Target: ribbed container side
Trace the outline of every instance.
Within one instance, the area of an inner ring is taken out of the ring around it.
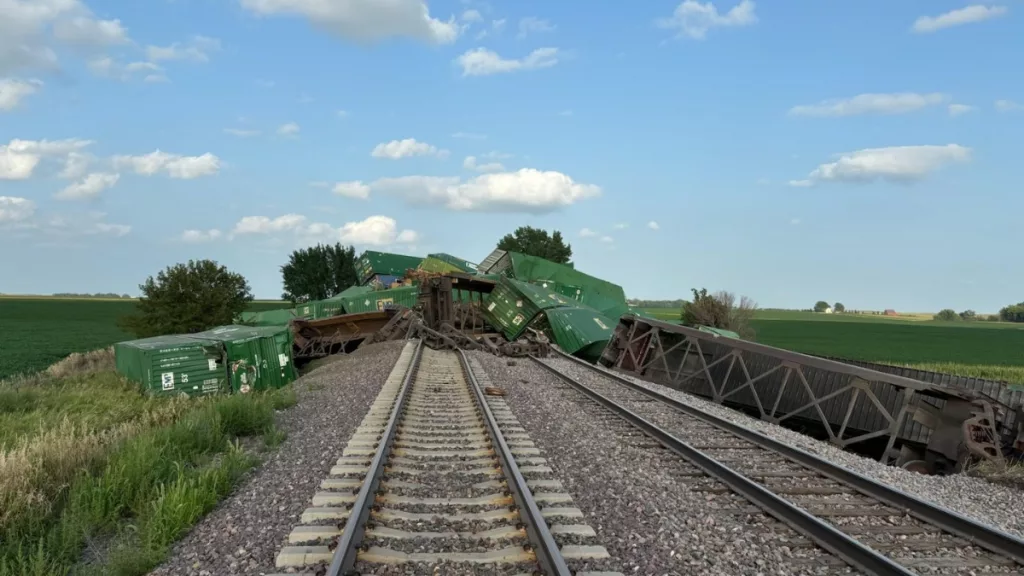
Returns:
[[[120,374],[140,385],[144,391],[157,395],[185,394],[193,396],[222,392],[228,389],[223,347],[220,343],[181,335],[170,335],[118,343],[115,347],[115,363]]]
[[[363,283],[374,275],[390,275],[402,278],[408,269],[416,269],[424,258],[399,254],[373,251],[364,251],[356,265],[360,278]]]
[[[374,291],[350,298],[343,299],[346,314],[381,311],[389,304],[411,308],[417,304],[418,289],[415,285],[393,289]]]
[[[439,260],[456,267],[460,271],[468,273],[476,273],[479,267],[477,264],[450,254],[444,253],[436,253],[432,254],[428,254],[428,258]]]
[[[540,286],[503,277],[491,293],[485,308],[488,319],[494,327],[499,327],[508,340],[515,340],[522,333],[533,319],[543,310],[555,307],[572,305],[573,301],[553,291]]]
[[[345,298],[352,297],[364,294],[373,290],[371,287],[358,285],[354,285],[347,288],[338,294],[329,299],[334,300],[342,300]]]
[[[427,272],[435,273],[464,272],[461,268],[442,260],[432,257],[427,257],[419,265],[418,269]]]
[[[562,307],[548,310],[545,313],[553,339],[563,351],[569,354],[578,355],[582,354],[586,355],[588,360],[593,359],[600,355],[607,342],[611,338],[613,330],[617,323],[597,311],[587,307]]]
[[[283,308],[252,313],[252,312],[242,313],[239,320],[239,324],[250,326],[286,326],[291,319],[295,318],[294,310],[290,308]]]
[[[292,336],[289,329],[282,327],[253,327],[232,325],[219,327],[189,337],[223,342],[227,353],[228,369],[231,380],[231,390],[244,393],[282,387],[296,379],[292,360]]]
[[[478,267],[478,273],[483,274],[490,274],[497,273],[491,269],[505,256],[506,252],[500,249],[495,249],[482,261],[480,263]]]
[[[536,283],[552,282],[558,285],[580,289],[580,298],[576,298],[575,289],[572,297],[610,317],[617,318],[628,311],[624,291],[620,286],[583,273],[568,265],[558,264],[545,259],[514,252],[505,252],[486,272],[497,273],[523,281]]]

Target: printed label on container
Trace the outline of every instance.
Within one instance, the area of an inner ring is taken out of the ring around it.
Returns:
[[[288,358],[286,354],[279,354],[279,363],[281,368],[285,367],[288,363]]]
[[[174,372],[168,373],[161,373],[162,387],[163,390],[170,390],[174,389]]]
[[[493,311],[496,306],[497,303],[496,302],[492,302],[488,305],[487,310],[489,311]]]
[[[594,317],[593,321],[603,329],[608,329],[608,326],[603,323],[600,319]]]
[[[212,371],[217,369],[217,363],[215,359],[208,359],[208,369]]]
[[[523,315],[519,314],[518,316],[517,314],[513,320],[513,324],[517,326],[521,324],[525,319]]]

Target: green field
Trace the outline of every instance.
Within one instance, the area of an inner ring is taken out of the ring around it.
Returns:
[[[117,327],[117,319],[135,312],[135,301],[126,300],[0,297],[0,379],[19,373],[41,370],[74,352],[83,352],[107,346],[116,342],[131,339],[131,335],[125,333]],[[284,307],[284,302],[258,301],[251,304],[250,310],[262,310]]]

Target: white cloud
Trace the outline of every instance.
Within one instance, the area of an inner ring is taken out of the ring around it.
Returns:
[[[208,62],[210,58],[210,53],[220,50],[221,44],[218,39],[201,36],[195,36],[186,43],[174,43],[165,47],[149,45],[146,49],[147,58],[152,62],[165,61],[174,61],[187,60],[197,62]]]
[[[249,234],[268,235],[280,233],[293,233],[298,240],[305,242],[339,242],[359,245],[384,246],[398,243],[403,244],[415,242],[419,239],[418,233],[412,230],[398,230],[397,222],[393,218],[377,215],[369,217],[362,221],[348,222],[337,228],[327,223],[309,223],[307,217],[297,214],[288,214],[272,219],[265,216],[248,216],[241,219],[235,226],[231,236]]]
[[[717,8],[711,1],[704,3],[694,0],[685,0],[676,7],[671,17],[656,19],[656,25],[661,28],[677,30],[677,36],[687,36],[694,39],[704,39],[710,29],[718,27],[737,27],[753,25],[758,21],[755,11],[755,3],[751,0],[743,0],[724,14],[720,14]]]
[[[350,114],[348,111],[344,110],[337,110],[336,115],[340,118],[347,118]]]
[[[409,230],[398,231],[396,221],[388,216],[369,216],[364,221],[345,223],[338,231],[339,240],[344,243],[360,245],[382,246],[397,243],[412,243],[418,239],[418,235],[415,231]]]
[[[649,221],[647,225],[648,228],[652,230],[659,230],[660,228],[659,224],[655,221]]]
[[[35,204],[31,201],[25,198],[5,196],[0,196],[0,223],[11,222],[18,222],[26,220],[32,217],[35,212]]]
[[[556,28],[556,27],[546,20],[533,17],[527,17],[521,19],[519,23],[519,32],[518,37],[523,38],[530,34],[537,33],[553,32]]]
[[[921,16],[914,23],[911,30],[916,33],[929,33],[951,27],[984,21],[1004,15],[1008,12],[1008,8],[1004,6],[988,6],[975,4],[963,8],[950,11],[934,17],[928,16]]]
[[[286,231],[293,231],[299,229],[307,222],[304,216],[296,214],[287,214],[273,219],[263,216],[247,216],[242,218],[235,226],[232,233],[235,235],[256,234],[267,234]]]
[[[465,169],[481,172],[500,172],[505,170],[505,167],[499,162],[491,162],[479,164],[475,156],[467,156],[462,164]]]
[[[452,134],[452,138],[467,139],[472,139],[477,140],[486,139],[487,136],[483,134],[463,132],[457,132]]]
[[[72,183],[57,193],[54,197],[64,200],[72,200],[93,199],[99,196],[102,191],[113,187],[118,181],[121,175],[114,173],[94,173],[86,175],[81,181]]]
[[[258,130],[251,130],[232,128],[227,128],[223,131],[228,134],[244,138],[248,137],[252,137],[259,136],[262,132]]]
[[[462,76],[478,76],[512,72],[523,70],[531,70],[552,67],[558,63],[558,48],[545,47],[536,49],[522,59],[504,59],[495,52],[485,48],[479,48],[468,50],[456,59],[456,63],[462,67]]]
[[[579,235],[581,237],[593,237],[597,235],[598,234],[594,231],[588,228],[584,228],[580,230]]]
[[[75,179],[84,176],[87,171],[89,166],[92,161],[92,157],[87,154],[79,152],[70,152],[64,160],[64,168],[59,174],[59,178],[70,179]]]
[[[864,182],[880,179],[904,183],[919,180],[951,163],[970,161],[971,149],[955,144],[943,145],[901,146],[860,150],[839,155],[836,161],[822,164],[808,175],[806,180],[790,181],[791,186],[805,186],[814,183],[833,181],[842,182]]]
[[[994,105],[997,111],[1002,112],[1008,112],[1018,110],[1024,110],[1024,104],[1020,104],[1009,100],[1001,99],[1003,100],[997,100]]]
[[[945,95],[938,93],[921,94],[915,93],[866,93],[849,98],[823,100],[816,104],[795,106],[789,110],[789,114],[797,116],[830,117],[840,117],[867,114],[900,114],[916,111],[928,106],[941,104],[949,98]]]
[[[130,225],[114,224],[99,222],[94,224],[92,230],[87,230],[86,233],[95,233],[110,234],[117,237],[122,237],[130,233],[132,228]]]
[[[440,158],[448,157],[449,151],[441,149],[427,143],[419,142],[413,138],[408,138],[401,140],[394,140],[384,143],[378,144],[371,152],[372,157],[377,158],[398,159],[417,156],[436,156]]]
[[[83,15],[69,19],[57,21],[53,27],[53,34],[56,39],[66,43],[85,46],[106,46],[122,44],[129,42],[127,31],[122,25],[120,20],[97,20]]]
[[[600,242],[607,243],[613,243],[615,239],[611,237],[611,236],[605,235],[600,238]]]
[[[968,105],[960,104],[950,104],[948,107],[948,113],[952,116],[959,116],[966,113],[976,110],[976,107]]]
[[[464,11],[460,19],[465,22],[479,22],[483,20],[481,13],[477,10],[473,9],[469,9]]]
[[[346,197],[352,198],[365,199],[369,197],[371,191],[370,186],[360,181],[350,181],[346,182],[339,182],[334,185],[332,189],[333,193]]]
[[[44,140],[36,141],[13,139],[6,145],[0,145],[0,180],[23,180],[32,177],[36,168],[45,157],[65,157],[84,148],[93,142],[88,140],[74,139],[51,141]]]
[[[501,32],[504,28],[507,22],[503,17],[502,19],[496,19],[492,21],[492,29],[496,32]]]
[[[22,80],[11,78],[0,78],[0,111],[8,111],[12,110],[18,106],[24,98],[36,93],[44,84],[38,79]]]
[[[808,179],[800,179],[798,180],[792,180],[788,181],[788,184],[793,187],[809,187],[813,186],[814,182]]]
[[[283,125],[278,128],[277,133],[282,136],[287,137],[293,138],[298,136],[300,129],[299,125],[293,122],[290,122]]]
[[[402,244],[411,244],[417,242],[420,238],[418,233],[412,230],[402,230],[398,235],[395,242]]]
[[[162,74],[150,74],[144,77],[144,82],[151,83],[165,83],[170,82],[166,75]]]
[[[150,77],[157,77],[166,82],[166,77],[163,76],[161,67],[153,62],[137,61],[124,64],[108,56],[104,56],[91,59],[87,62],[87,66],[95,75],[123,81],[128,81],[140,74],[146,73],[145,79],[151,82]]]
[[[370,185],[374,191],[402,196],[412,203],[434,204],[458,211],[524,212],[537,214],[552,212],[586,198],[599,196],[601,192],[599,186],[575,182],[567,175],[554,171],[547,171],[525,168],[517,171],[482,175],[465,181],[457,177],[412,176],[379,179]]]
[[[618,223],[614,225],[613,224],[613,229],[620,230],[622,230],[628,228],[628,223]]]
[[[442,21],[430,15],[428,6],[424,0],[389,0],[385,2],[378,0],[241,0],[241,6],[260,15],[295,15],[305,17],[313,26],[350,40],[369,42],[391,37],[409,37],[435,44],[449,44],[455,42],[460,30],[453,16],[447,21]]]
[[[120,169],[129,169],[140,175],[149,176],[162,172],[166,173],[169,177],[179,179],[191,179],[218,174],[220,166],[220,158],[210,153],[206,153],[200,156],[183,156],[176,154],[171,154],[157,150],[149,154],[136,156],[120,155],[113,158],[114,165]]]
[[[189,243],[203,243],[213,241],[222,237],[222,232],[217,229],[211,229],[206,231],[194,229],[190,229],[183,232],[180,239],[184,242]]]

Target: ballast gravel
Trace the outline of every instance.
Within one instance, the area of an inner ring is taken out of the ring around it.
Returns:
[[[749,513],[736,513],[737,496],[725,495],[718,496],[692,491],[671,473],[687,467],[666,451],[621,434],[609,419],[596,417],[591,401],[571,390],[528,360],[501,358],[473,351],[494,385],[504,389],[508,406],[535,443],[589,524],[597,533],[597,542],[608,550],[617,569],[626,574],[659,575],[663,574],[761,576],[784,576],[800,574],[848,574],[852,571],[834,558],[814,547],[788,545],[799,538],[792,530],[755,510]]]
[[[296,406],[278,413],[277,426],[288,434],[285,441],[216,509],[201,520],[173,549],[169,557],[152,575],[217,576],[235,574],[257,575],[275,573],[275,558],[293,527],[299,524],[299,514],[307,508],[322,479],[326,477],[397,361],[406,341],[394,341],[366,347],[349,356],[342,357],[305,375],[293,384],[298,400]]]
[[[1024,498],[1019,490],[991,483],[981,478],[964,475],[937,476],[923,475],[883,464],[781,426],[753,418],[745,414],[678,390],[646,382],[626,374],[615,373],[619,376],[711,414],[762,433],[776,440],[787,443],[924,500],[937,504],[974,520],[1020,537],[1024,537]],[[576,365],[572,361],[558,358],[544,360],[557,369],[568,374],[594,378],[599,376],[586,374],[588,369]]]

